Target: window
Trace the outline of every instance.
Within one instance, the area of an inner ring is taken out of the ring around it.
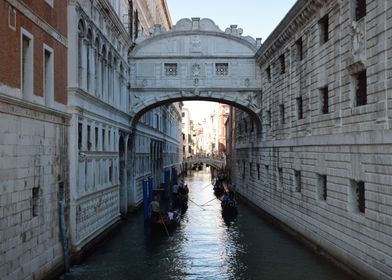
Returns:
[[[278,173],[279,185],[282,189],[283,187],[283,168],[281,167],[278,168]]]
[[[295,44],[296,46],[297,59],[300,61],[303,59],[303,43],[302,38],[301,38],[297,40]]]
[[[253,177],[252,170],[253,166],[252,168],[252,163],[249,163],[249,175],[252,179]]]
[[[294,188],[296,192],[301,192],[301,171],[295,170],[294,171]]]
[[[361,213],[365,213],[365,183],[362,181],[357,181],[351,180],[350,183],[348,198],[348,209],[350,212]]]
[[[320,107],[320,111],[322,114],[326,114],[329,113],[329,104],[328,87],[326,86],[324,87],[319,89],[320,98],[319,101]]]
[[[105,141],[106,133],[105,129],[102,129],[102,151],[105,151],[105,147],[106,149],[105,145]]]
[[[111,162],[109,168],[108,173],[109,171],[109,182],[112,183],[113,177],[113,162]]]
[[[355,75],[355,96],[356,106],[360,106],[368,104],[367,103],[367,75],[366,70],[364,70]]]
[[[271,68],[269,65],[266,69],[266,75],[269,82],[271,82]]]
[[[359,20],[366,16],[366,0],[355,0],[355,18],[357,22]]]
[[[82,146],[82,139],[83,127],[82,123],[78,123],[78,149],[81,150]]]
[[[32,190],[32,215],[33,217],[38,216],[39,204],[39,196],[40,188],[38,187],[33,187]]]
[[[21,88],[23,95],[23,97],[27,99],[31,99],[33,95],[33,72],[34,74],[33,67],[33,39],[32,35],[22,29],[22,43],[21,41],[22,46],[21,51],[22,49],[21,56]]]
[[[257,177],[259,181],[261,176],[260,171],[260,165],[261,164],[257,163]]]
[[[272,122],[272,117],[271,112],[269,109],[267,112],[267,122],[268,126],[272,127],[271,126]]]
[[[87,147],[88,151],[90,151],[92,147],[91,138],[91,126],[89,125],[87,125]]]
[[[269,165],[265,165],[265,176],[267,184],[269,183]]]
[[[98,127],[95,127],[95,149],[98,150],[98,140],[99,132]]]
[[[47,106],[49,106],[53,103],[54,95],[54,80],[53,59],[53,50],[49,49],[48,47],[44,46],[43,65],[43,94],[45,98],[45,102]]]
[[[219,76],[227,76],[228,74],[228,63],[216,63],[215,65],[216,75]]]
[[[175,63],[165,63],[164,65],[165,71],[165,75],[168,76],[177,76],[177,64]]]
[[[281,124],[284,124],[285,122],[285,113],[284,104],[280,104],[282,105],[279,105],[280,117]]]
[[[327,198],[327,177],[326,175],[322,175],[318,174],[318,179],[317,198],[320,200],[326,200]]]
[[[245,161],[243,161],[243,166],[242,175],[242,179],[245,179]]]
[[[303,119],[303,100],[301,95],[300,97],[296,98],[297,110],[297,118],[299,119]]]
[[[320,39],[321,44],[322,44],[326,43],[329,39],[329,20],[328,15],[327,13],[324,17],[319,20]]]
[[[280,73],[283,74],[285,73],[285,57],[283,53],[279,58],[280,66],[280,71],[281,69]]]

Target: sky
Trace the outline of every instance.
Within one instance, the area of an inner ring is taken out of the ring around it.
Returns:
[[[193,17],[208,18],[212,19],[223,31],[232,24],[236,24],[244,30],[243,36],[251,35],[254,38],[261,37],[263,42],[279,23],[294,4],[296,0],[244,0],[240,1],[236,0],[166,0],[168,5],[172,20],[173,25],[179,20],[183,18],[189,18]]]
[[[297,0],[244,0],[240,1],[236,0],[166,0],[168,5],[172,20],[174,26],[181,18],[188,18],[195,17],[212,19],[220,28],[223,31],[232,24],[238,25],[238,28],[243,28],[243,36],[251,36],[255,38],[261,37],[263,42],[275,28],[294,4]],[[211,112],[215,107],[211,102],[189,101],[183,103],[190,111],[191,118],[200,122],[207,112]],[[200,114],[201,111],[205,114]]]

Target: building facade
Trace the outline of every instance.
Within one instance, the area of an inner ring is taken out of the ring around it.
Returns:
[[[60,15],[66,8],[66,1],[15,1],[1,0],[0,8],[0,157],[0,279],[41,278],[52,273],[57,268],[63,266],[63,243],[66,239],[64,225],[60,222],[69,215],[68,185],[67,132],[70,117],[66,110],[68,100],[66,91],[67,75],[67,21]]]
[[[285,224],[364,277],[379,279],[392,279],[392,219],[392,183],[390,174],[391,142],[391,42],[392,21],[389,16],[392,6],[390,1],[351,1],[298,1],[257,52],[257,59],[262,71],[262,132],[259,138],[252,129],[252,119],[239,111],[236,115],[236,159],[235,178],[238,191],[259,207]]]
[[[154,108],[142,115],[137,116],[131,111],[133,104],[129,93],[131,76],[129,54],[139,37],[147,36],[151,28],[158,23],[168,26],[172,25],[165,1],[100,1],[73,1],[68,4],[68,91],[69,98],[68,111],[72,116],[68,136],[69,142],[71,210],[70,215],[71,249],[75,252],[80,252],[95,239],[118,222],[121,215],[125,215],[129,209],[138,206],[142,200],[142,180],[152,176],[155,186],[163,182],[164,172],[173,166],[178,168],[181,155],[180,128],[181,121],[180,106],[176,104]]]

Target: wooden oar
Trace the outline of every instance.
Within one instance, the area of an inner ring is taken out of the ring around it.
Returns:
[[[215,199],[218,199],[214,197],[214,198],[201,205],[202,206],[206,205],[207,204]]]
[[[165,228],[166,234],[167,232],[168,238],[170,236],[167,228],[165,224],[162,216],[160,212],[158,212],[159,215],[164,228]]]
[[[199,207],[204,211],[205,211],[205,209],[195,202],[189,198],[187,199]]]

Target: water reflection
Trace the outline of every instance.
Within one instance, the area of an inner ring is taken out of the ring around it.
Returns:
[[[349,279],[346,275],[312,253],[283,233],[264,221],[245,205],[238,204],[238,215],[234,220],[226,221],[222,218],[220,202],[214,198],[212,186],[208,186],[210,181],[209,172],[201,171],[186,179],[190,190],[189,195],[190,200],[188,209],[183,218],[179,227],[168,237],[165,232],[158,234],[144,234],[143,212],[133,216],[108,240],[100,245],[96,252],[81,265],[73,267],[71,272],[61,278],[66,279],[157,279],[161,280],[170,279],[182,280],[205,279],[309,279]]]

